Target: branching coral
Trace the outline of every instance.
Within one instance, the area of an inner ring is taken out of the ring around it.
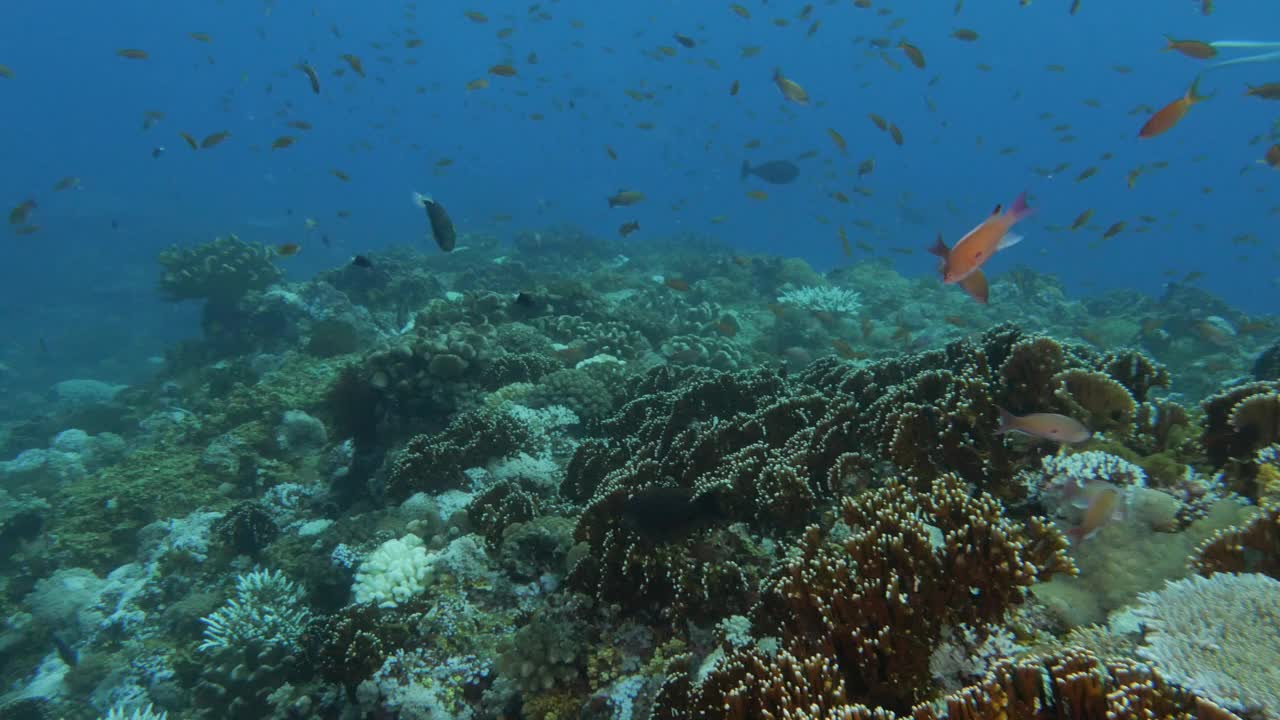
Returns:
[[[1035,517],[1024,526],[1004,517],[1001,505],[986,493],[970,497],[968,488],[956,478],[943,476],[928,492],[917,493],[896,482],[842,503],[842,519],[850,534],[836,543],[815,527],[809,527],[794,553],[767,588],[758,611],[761,627],[778,626],[797,657],[829,652],[835,660],[851,699],[901,712],[927,697],[930,681],[929,657],[946,626],[966,625],[980,629],[1001,621],[1009,608],[1022,601],[1028,586],[1058,573],[1074,573],[1063,536],[1044,520]]]
[[[529,430],[504,409],[481,408],[459,415],[444,431],[431,435],[419,435],[412,439],[393,463],[387,480],[386,491],[391,498],[401,500],[421,491],[435,492],[465,487],[467,480],[463,471],[473,467],[482,467],[492,460],[515,454],[529,442]]]

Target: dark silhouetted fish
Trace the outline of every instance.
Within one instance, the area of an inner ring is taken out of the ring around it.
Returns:
[[[740,177],[745,180],[749,175],[753,175],[771,184],[787,184],[792,182],[799,176],[799,168],[795,163],[784,160],[775,160],[752,166],[749,161],[744,160],[741,167]]]
[[[456,232],[452,222],[442,205],[428,196],[415,192],[413,196],[415,203],[425,208],[435,240],[443,252],[450,252],[456,247]]]
[[[695,497],[693,489],[684,487],[648,487],[626,498],[621,507],[621,517],[624,524],[637,533],[653,539],[666,540],[679,538],[698,528],[724,516],[717,495],[710,493]]]

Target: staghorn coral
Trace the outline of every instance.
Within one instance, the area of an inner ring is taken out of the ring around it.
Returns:
[[[272,263],[274,253],[270,247],[244,242],[233,234],[192,247],[173,246],[161,252],[158,259],[163,268],[160,284],[161,295],[172,301],[203,299],[222,305],[233,304],[249,292],[255,290],[262,290],[283,278],[283,272]]]
[[[1171,684],[1155,669],[1127,660],[1104,661],[1085,651],[1071,647],[1036,658],[1000,661],[981,681],[960,690],[917,705],[901,714],[851,701],[834,659],[828,654],[797,656],[785,649],[771,655],[754,649],[733,654],[702,684],[695,683],[687,669],[678,668],[664,680],[652,716],[654,720],[746,720],[750,718],[784,718],[791,720],[1037,720],[1052,717],[1074,720],[1118,720],[1129,717],[1150,720],[1242,720],[1238,716],[1213,702]]]
[[[828,651],[835,660],[849,696],[856,701],[901,712],[926,698],[931,686],[930,655],[946,628],[964,624],[979,630],[1001,621],[1012,606],[1022,601],[1029,586],[1059,573],[1075,574],[1064,537],[1045,520],[1034,517],[1023,526],[1005,517],[999,502],[985,493],[970,497],[968,488],[957,478],[943,476],[928,491],[918,493],[897,482],[843,501],[840,515],[849,536],[836,543],[813,525],[765,590],[756,615],[765,632],[776,626],[794,654],[803,658]]]
[[[195,689],[195,697],[198,704],[212,711],[214,717],[263,718],[270,716],[269,695],[284,682],[305,675],[298,663],[300,640],[310,615],[300,588],[278,571],[255,571],[237,578],[236,597],[202,620],[205,625],[204,640],[197,649],[207,658]]]
[[[827,286],[805,286],[784,291],[777,299],[778,303],[814,312],[836,313],[854,315],[858,314],[862,307],[861,296],[858,292],[842,288]]]

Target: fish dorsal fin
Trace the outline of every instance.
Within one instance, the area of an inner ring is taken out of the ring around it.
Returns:
[[[993,210],[991,214],[994,215],[998,215],[1002,212],[1003,208],[1002,204],[997,204]]]

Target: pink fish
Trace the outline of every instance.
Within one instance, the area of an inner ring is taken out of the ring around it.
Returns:
[[[1022,416],[1016,416],[1003,408],[998,408],[1000,413],[1000,424],[996,434],[1016,432],[1043,439],[1064,443],[1080,443],[1089,440],[1092,435],[1091,431],[1077,420],[1063,415],[1052,413],[1033,413]]]

